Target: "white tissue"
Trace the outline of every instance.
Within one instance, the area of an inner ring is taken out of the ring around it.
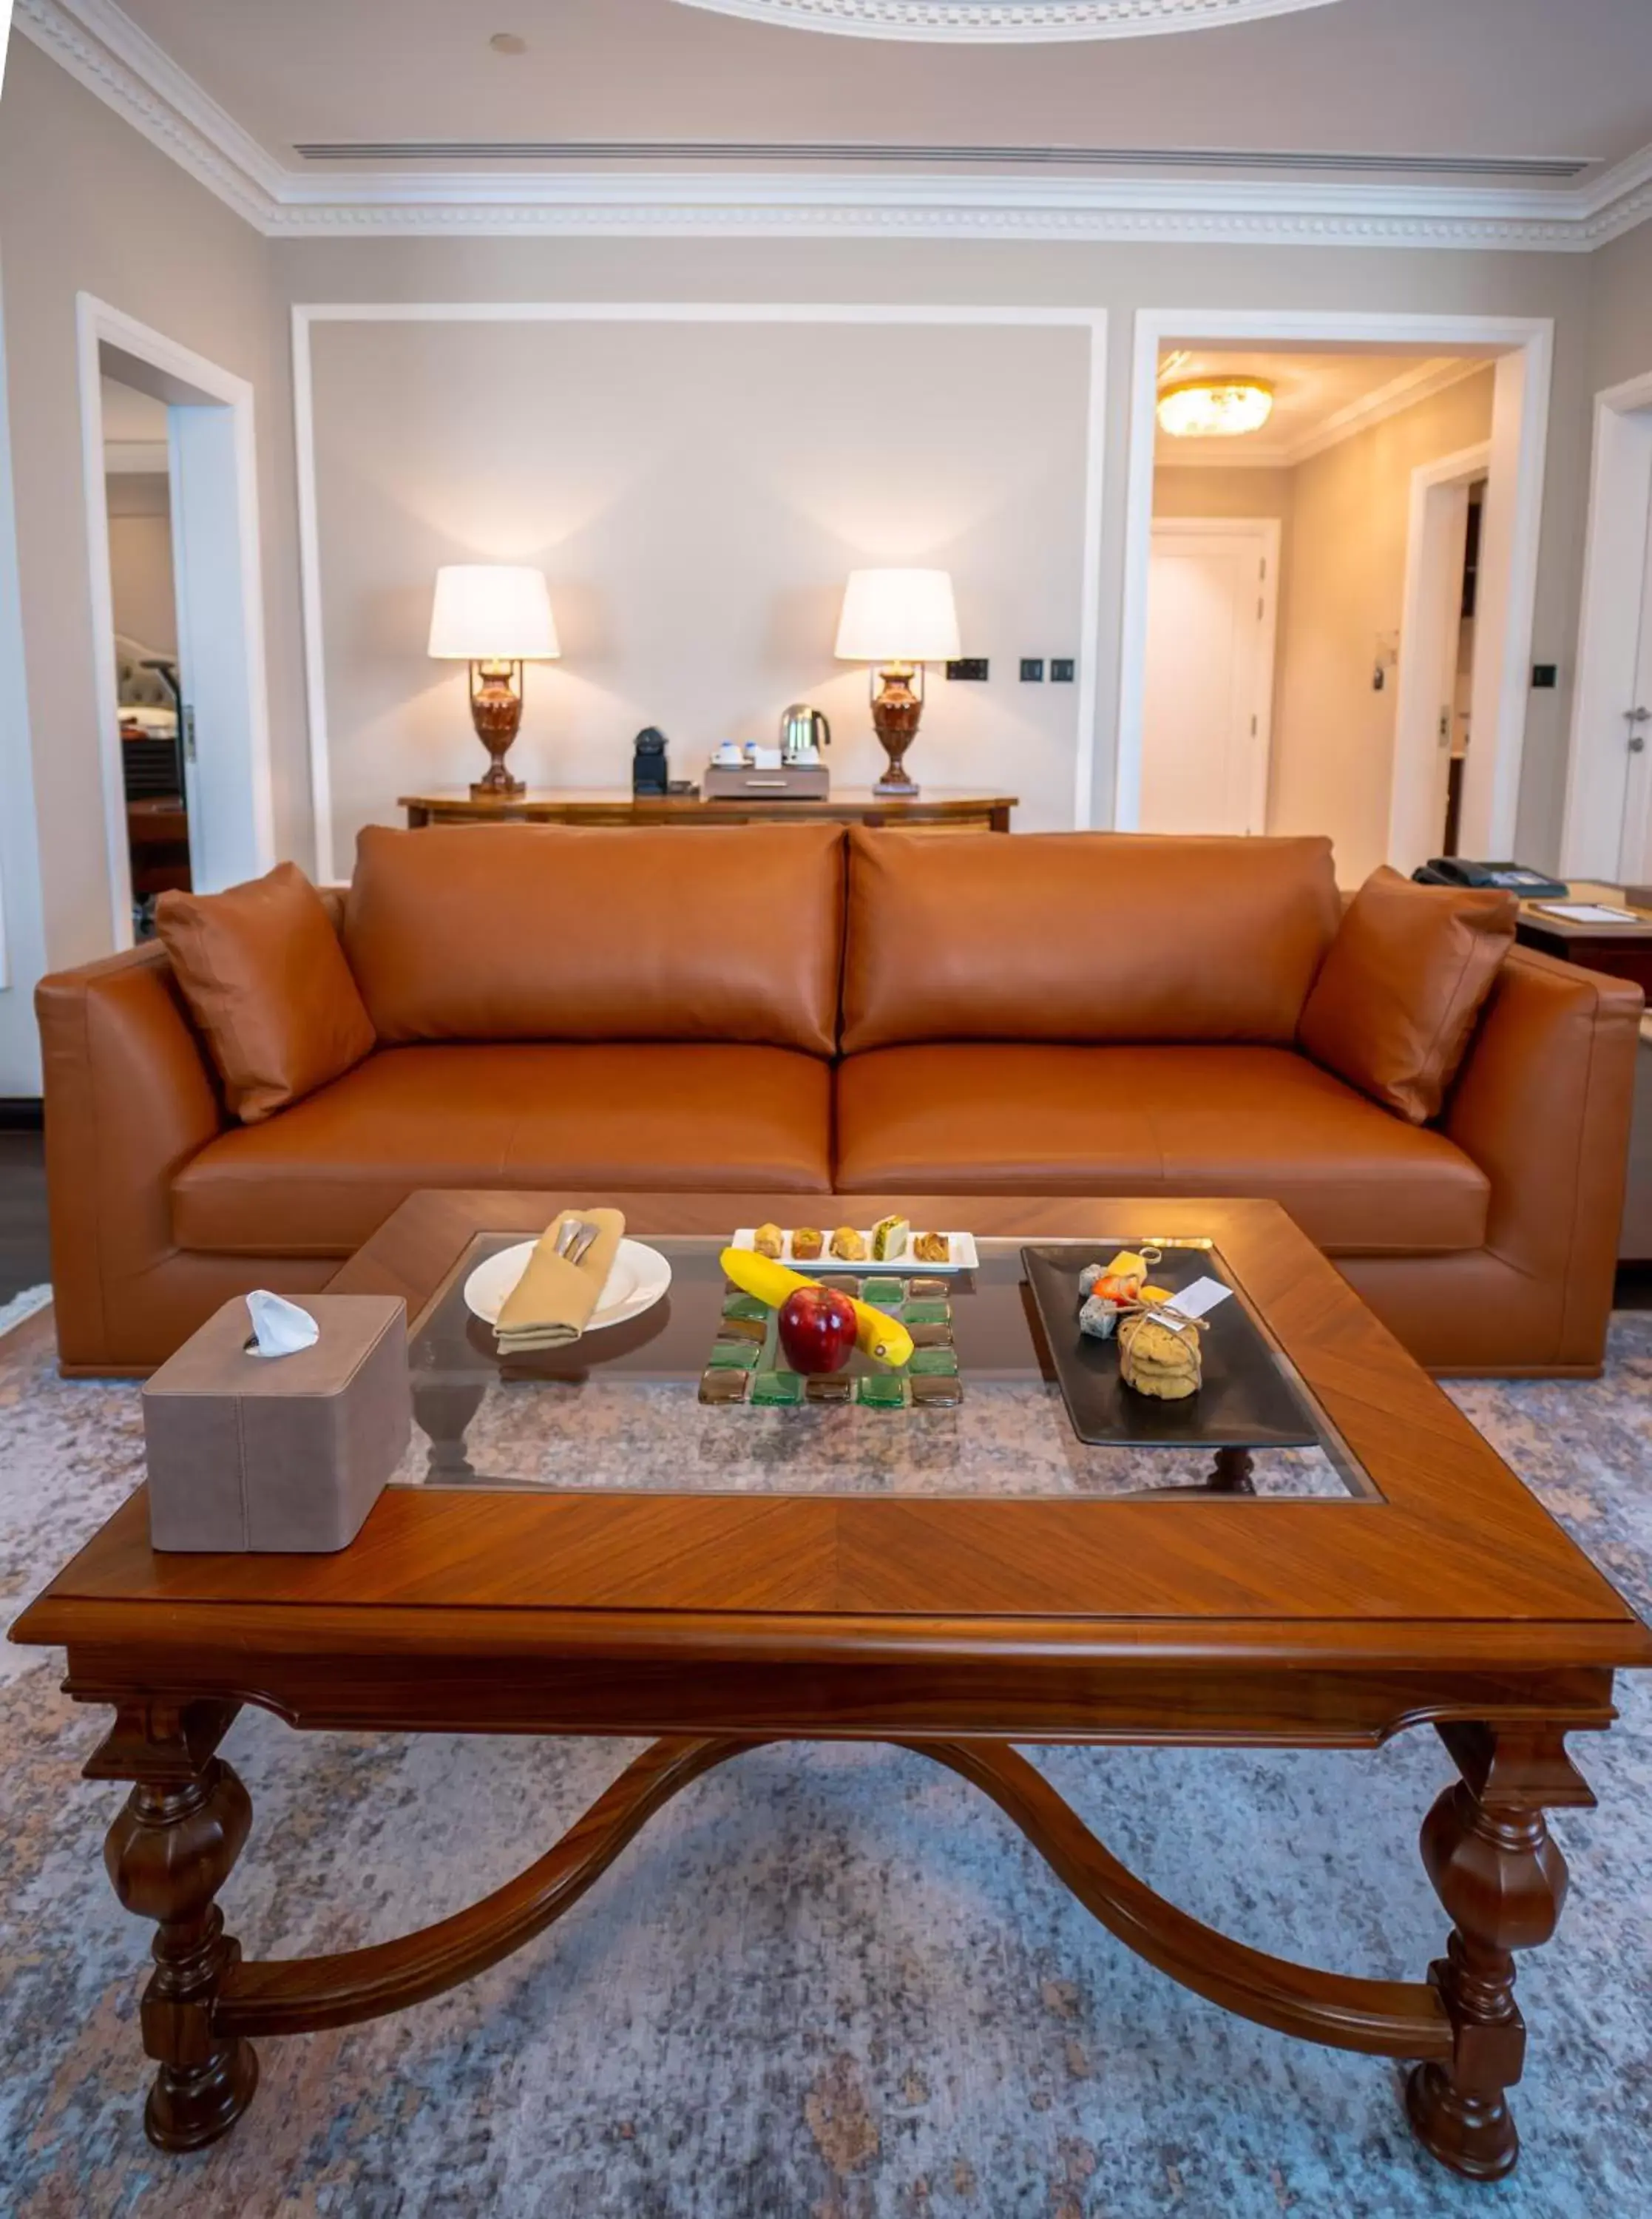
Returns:
[[[315,1344],[319,1338],[319,1325],[312,1315],[298,1305],[267,1290],[258,1290],[249,1294],[246,1298],[256,1346],[252,1352],[262,1357],[277,1357],[290,1354]]]

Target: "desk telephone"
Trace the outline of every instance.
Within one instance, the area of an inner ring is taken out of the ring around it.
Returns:
[[[1510,861],[1475,861],[1455,857],[1432,859],[1413,873],[1413,880],[1421,884],[1509,891],[1527,900],[1565,898],[1570,891],[1568,885],[1530,867]]]

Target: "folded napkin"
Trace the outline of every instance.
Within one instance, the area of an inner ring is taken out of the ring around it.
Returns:
[[[586,1327],[606,1281],[624,1230],[624,1215],[612,1209],[593,1208],[561,1212],[537,1242],[520,1280],[502,1305],[494,1329],[500,1354],[525,1352],[564,1346],[578,1339]],[[601,1229],[582,1261],[576,1266],[556,1253],[556,1240],[565,1221],[570,1217],[597,1224]]]

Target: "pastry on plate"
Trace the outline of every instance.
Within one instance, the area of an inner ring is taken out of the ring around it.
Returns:
[[[947,1234],[936,1232],[919,1233],[912,1240],[912,1253],[916,1261],[931,1265],[948,1263],[951,1259],[950,1238]]]
[[[795,1260],[810,1260],[817,1259],[822,1255],[825,1237],[818,1228],[800,1228],[794,1231],[792,1237],[792,1253]]]
[[[781,1228],[771,1222],[758,1227],[754,1233],[753,1245],[755,1252],[758,1254],[773,1260],[780,1259],[784,1249],[785,1235]]]
[[[857,1229],[848,1226],[842,1226],[834,1231],[830,1243],[830,1253],[840,1260],[858,1262],[866,1260],[867,1252],[866,1239]]]
[[[875,1262],[887,1262],[898,1259],[905,1252],[910,1233],[910,1222],[899,1215],[890,1215],[880,1220],[873,1230],[872,1255]]]

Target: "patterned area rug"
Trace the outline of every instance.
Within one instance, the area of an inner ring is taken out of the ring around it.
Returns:
[[[767,1750],[707,1777],[666,1810],[552,1935],[467,1986],[413,2011],[360,2029],[263,2044],[259,2095],[227,2141],[194,2159],[161,2160],[143,2140],[137,2004],[148,1930],[118,1910],[101,1869],[101,1843],[120,1791],[78,1778],[99,1722],[57,1693],[57,1660],[11,1648],[0,1659],[7,1760],[0,1781],[0,2210],[29,2219],[171,2213],[198,2219],[456,2219],[529,2213],[543,2219],[1398,2219],[1496,2210],[1500,2219],[1622,2219],[1648,2209],[1652,2143],[1652,1687],[1625,1685],[1620,1727],[1574,1744],[1601,1807],[1556,1820],[1574,1883],[1558,1938],[1521,1972],[1532,2050],[1516,2105],[1525,2146],[1518,2175],[1494,2191],[1454,2180],[1412,2143],[1389,2065],[1297,2044],[1228,2017],[1150,1972],[1092,1923],[986,1801],[922,1759],[879,1749]],[[1433,1737],[1417,1732],[1376,1755],[1058,1750],[1038,1760],[1117,1853],[1171,1899],[1253,1945],[1378,1976],[1419,1977],[1444,1924],[1413,1849],[1419,1822],[1450,1770]],[[253,1795],[254,1835],[222,1900],[249,1955],[302,1954],[382,1939],[457,1909],[526,1863],[612,1777],[631,1745],[300,1735],[247,1712],[226,1746]],[[1652,1317],[1620,1317],[1602,1383],[1464,1386],[1462,1404],[1633,1602],[1652,1612]],[[134,1388],[57,1382],[43,1320],[0,1344],[0,1542],[10,1616],[121,1500],[139,1474],[140,1428]]]

